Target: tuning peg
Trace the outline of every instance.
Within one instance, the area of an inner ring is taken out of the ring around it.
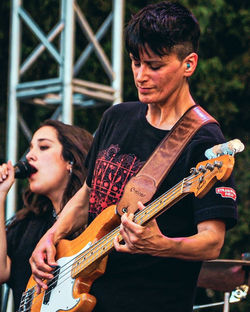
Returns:
[[[205,166],[201,165],[200,167],[199,165],[198,171],[203,172],[201,173],[206,173],[207,170],[206,170]]]
[[[239,153],[243,151],[245,147],[243,143],[238,139],[234,139],[234,140],[229,141],[226,143],[216,145],[211,148],[207,149],[205,152],[205,156],[209,159],[215,158],[221,155],[227,155],[225,154],[233,155],[233,156],[237,153]]]
[[[193,166],[190,170],[190,173],[195,175],[199,173],[197,169],[194,167]]]
[[[214,169],[214,165],[210,163],[207,163],[205,167],[207,167],[205,168],[211,171],[215,170]]]
[[[222,166],[222,162],[220,161],[214,161],[214,166],[218,168],[221,168]]]

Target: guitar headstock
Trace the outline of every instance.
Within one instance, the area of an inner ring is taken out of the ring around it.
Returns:
[[[204,196],[218,180],[222,181],[226,181],[230,176],[232,172],[234,165],[234,157],[230,155],[223,155],[216,158],[211,159],[198,163],[196,167],[191,169],[191,174],[188,178],[184,179],[183,186],[183,193],[189,193],[193,192],[196,197],[200,198]]]

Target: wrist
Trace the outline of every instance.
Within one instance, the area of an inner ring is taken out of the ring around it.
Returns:
[[[9,192],[5,192],[4,191],[0,192],[0,204],[4,204],[6,200],[7,194]]]
[[[57,223],[56,223],[48,230],[47,237],[54,245],[57,245],[59,241],[65,237],[66,235],[66,234],[60,231],[57,226]]]
[[[46,238],[47,240],[52,242],[52,244],[57,245],[57,243],[58,243],[60,239],[58,237],[57,232],[55,227],[54,229],[54,225],[53,227],[49,229],[46,235]]]
[[[176,239],[166,236],[162,236],[161,243],[161,249],[160,247],[161,256],[166,257],[177,257],[179,246],[181,243],[179,239],[176,240]]]

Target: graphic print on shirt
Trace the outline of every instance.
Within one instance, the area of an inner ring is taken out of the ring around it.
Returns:
[[[124,190],[126,184],[132,176],[136,175],[139,170],[140,170],[144,163],[138,159],[135,155],[131,154],[118,154],[120,150],[119,145],[112,145],[107,149],[99,152],[97,158],[94,171],[90,196],[89,207],[89,213],[97,215],[104,209],[109,206],[117,203],[121,197]]]

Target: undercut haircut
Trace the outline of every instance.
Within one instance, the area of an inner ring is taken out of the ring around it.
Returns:
[[[197,53],[199,44],[200,30],[199,24],[194,15],[187,8],[176,2],[163,1],[159,3],[149,5],[145,7],[132,17],[125,29],[125,40],[127,52],[132,54],[134,58],[139,59],[140,52],[143,50],[149,53],[148,49],[152,50],[157,55],[161,56],[176,53],[179,60],[183,60],[188,55],[193,52]]]

